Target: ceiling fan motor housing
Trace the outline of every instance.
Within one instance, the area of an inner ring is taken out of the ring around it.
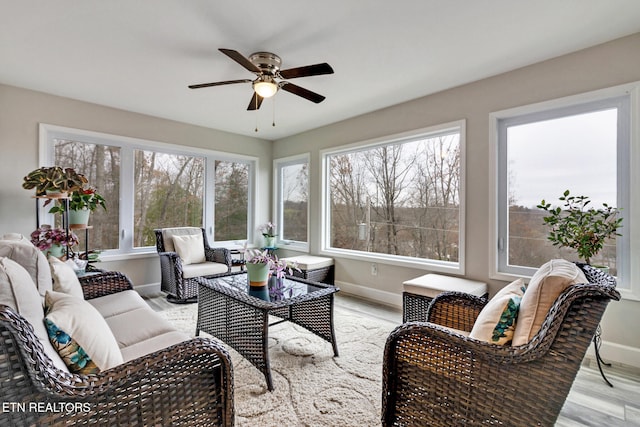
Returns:
[[[281,67],[282,61],[280,57],[272,53],[268,52],[257,52],[250,55],[248,59],[252,63],[262,70],[266,74],[274,76],[277,74]]]

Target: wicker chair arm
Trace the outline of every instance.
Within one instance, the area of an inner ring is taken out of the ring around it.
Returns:
[[[226,248],[205,248],[205,257],[207,261],[210,261],[224,264],[228,266],[230,271],[232,264],[232,260],[230,250]]]
[[[133,289],[131,281],[122,273],[112,271],[98,274],[90,275],[79,278],[85,299],[91,299],[115,293]]]
[[[427,309],[426,317],[426,321],[435,324],[464,331],[470,332],[478,315],[487,302],[487,299],[459,292],[446,292],[436,296]]]

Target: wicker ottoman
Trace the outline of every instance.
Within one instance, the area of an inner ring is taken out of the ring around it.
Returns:
[[[429,304],[434,297],[443,292],[453,291],[466,293],[480,297],[484,297],[488,296],[486,283],[478,281],[436,274],[428,274],[403,282],[403,322],[414,321],[423,321]]]
[[[282,258],[284,260],[291,262],[296,262],[300,271],[294,271],[294,276],[313,281],[334,285],[335,273],[334,266],[334,262],[332,258],[305,255],[292,257]]]

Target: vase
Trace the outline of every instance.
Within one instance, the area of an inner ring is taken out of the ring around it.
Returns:
[[[59,258],[60,257],[64,254],[64,248],[62,245],[54,244],[46,251],[45,255],[50,256],[48,255]]]
[[[264,238],[264,244],[265,248],[270,249],[276,248],[275,247],[275,243],[276,239],[275,236],[263,236]]]
[[[68,213],[69,225],[80,225],[87,226],[89,221],[90,211],[89,209],[85,209],[77,210],[70,209]]]
[[[253,263],[249,262],[246,265],[249,289],[249,295],[268,301],[269,301],[269,291],[268,287],[269,267],[266,263]]]

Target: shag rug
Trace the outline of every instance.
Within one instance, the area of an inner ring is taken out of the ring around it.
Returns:
[[[234,384],[235,420],[237,426],[276,426],[280,427],[299,426],[380,426],[382,383],[382,361],[385,341],[388,335],[398,325],[385,320],[354,314],[347,310],[334,306],[334,324],[339,353],[339,357],[333,357],[332,345],[297,325],[285,322],[269,328],[269,349],[274,391],[268,392],[263,374],[230,347],[226,346],[230,353],[234,370]],[[194,336],[197,317],[197,304],[190,304],[159,313],[189,335]],[[201,332],[200,336],[209,336]]]

